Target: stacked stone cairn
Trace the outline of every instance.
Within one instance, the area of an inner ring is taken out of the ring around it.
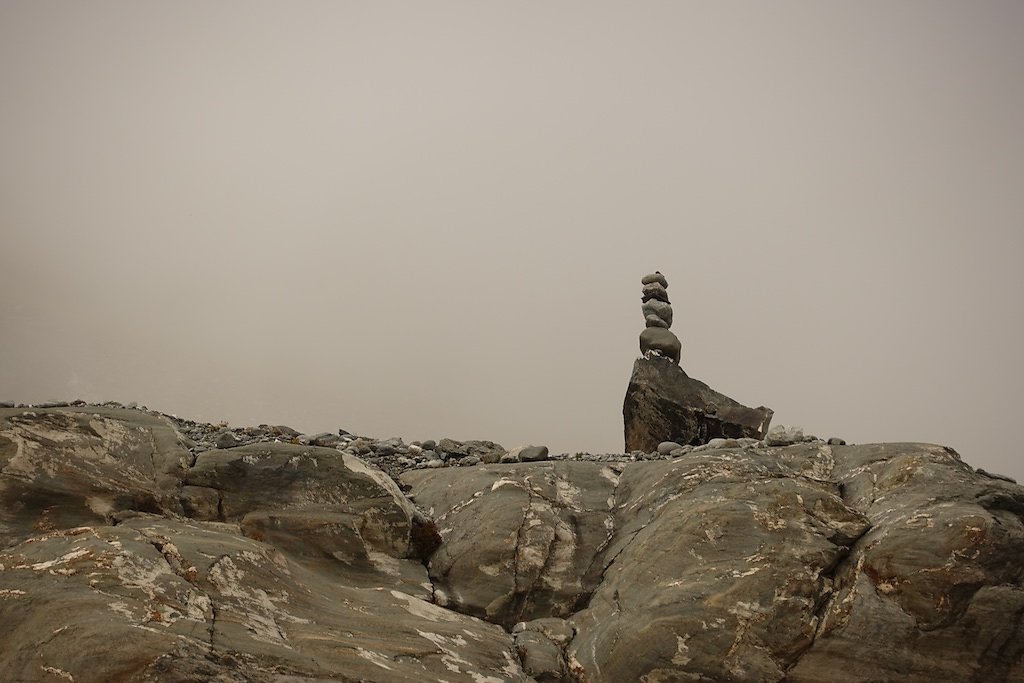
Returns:
[[[673,319],[672,307],[667,292],[668,284],[666,278],[658,270],[654,273],[646,275],[641,279],[642,287],[642,311],[645,318],[646,328],[640,335],[639,340],[641,353],[645,356],[653,352],[671,359],[679,365],[681,354],[681,342],[670,329]]]

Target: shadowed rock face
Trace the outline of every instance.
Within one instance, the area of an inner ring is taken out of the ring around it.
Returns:
[[[334,449],[266,442],[190,455],[172,421],[155,414],[90,408],[0,411],[0,681],[400,681],[609,683],[627,681],[1024,681],[1024,487],[975,472],[950,449],[924,444],[828,445],[819,441],[783,447],[705,449],[673,460],[599,463],[558,460],[407,471],[401,479],[412,502],[380,471]],[[443,543],[423,566],[416,537],[437,524]]]
[[[639,451],[654,452],[660,442],[670,441],[682,444],[699,445],[716,438],[748,438],[763,439],[768,429],[774,411],[765,407],[749,408],[714,390],[704,383],[688,376],[673,360],[656,353],[650,353],[635,361],[623,405],[625,448],[627,452]]]

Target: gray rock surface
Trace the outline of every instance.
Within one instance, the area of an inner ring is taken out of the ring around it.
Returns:
[[[715,438],[763,438],[774,412],[765,407],[749,408],[714,390],[704,383],[690,377],[671,359],[649,353],[635,361],[623,405],[625,451],[653,452],[662,441],[674,441],[681,444],[698,445]]]
[[[764,437],[766,445],[771,446],[785,446],[803,442],[805,437],[802,428],[797,426],[775,425],[768,432]]]
[[[950,450],[920,443],[833,447],[818,442],[781,448],[704,450],[673,461],[639,462],[606,469],[595,463],[494,466],[456,472],[407,472],[413,498],[438,517],[445,543],[430,561],[431,576],[449,606],[507,625],[520,619],[535,624],[553,616],[566,625],[563,641],[523,624],[514,628],[518,652],[529,673],[549,681],[846,681],[1019,680],[1024,670],[1024,637],[1019,616],[1024,612],[1024,488],[975,474]]]
[[[547,446],[528,446],[519,450],[518,457],[519,461],[524,462],[536,462],[548,460],[549,456],[549,450]]]
[[[412,499],[437,523],[445,542],[431,558],[429,569],[436,593],[448,607],[510,627],[518,622],[552,616],[568,616],[587,600],[601,578],[592,563],[597,552],[608,540],[609,500],[618,476],[615,467],[584,463],[548,461],[540,463],[498,464],[458,470],[461,474],[454,477],[451,470],[421,470],[404,473],[401,480],[412,487]]]
[[[381,683],[433,681],[527,681],[510,635],[495,625],[433,605],[432,590],[423,562],[439,541],[433,522],[419,514],[384,473],[339,450],[270,442],[200,453],[195,462],[173,420],[139,411],[90,406],[81,411],[0,409],[0,623],[0,681],[116,681],[375,681]],[[189,428],[193,435],[217,434],[217,427]]]
[[[332,449],[278,442],[269,427],[230,429],[246,445],[217,451],[211,441],[225,426],[205,425],[111,405],[0,411],[0,680],[231,682],[405,681],[580,683],[707,681],[798,683],[829,681],[1024,681],[1024,486],[972,470],[949,448],[924,444],[829,445],[820,440],[773,447],[745,439],[719,441],[677,456],[639,453],[454,467],[457,459],[427,461],[397,440],[363,439],[369,457],[385,463],[404,461],[400,484],[353,454],[351,440]],[[406,454],[373,455],[380,443]]]
[[[220,449],[227,449],[236,447],[241,445],[245,442],[231,431],[226,429],[215,435],[215,446]]]

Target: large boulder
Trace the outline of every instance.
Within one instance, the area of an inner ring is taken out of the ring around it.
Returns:
[[[848,504],[862,511],[872,526],[853,547],[851,553],[834,571],[833,593],[819,611],[814,641],[789,671],[787,681],[805,683],[832,678],[841,661],[847,680],[956,681],[1024,681],[1024,487],[973,472],[951,448],[924,444],[871,444],[817,449],[832,454],[831,480],[838,486]],[[784,449],[799,452],[800,446]]]
[[[416,500],[439,516],[445,543],[431,561],[431,576],[449,607],[474,613],[506,626],[515,619],[516,645],[526,668],[537,680],[598,683],[626,681],[907,681],[960,680],[1017,681],[1024,675],[1024,635],[1019,626],[1024,603],[1024,487],[972,472],[952,450],[924,444],[837,446],[809,443],[776,448],[707,450],[670,461],[638,462],[611,467],[598,463],[547,463],[408,473],[404,478]]]
[[[520,621],[550,616],[568,616],[584,605],[601,579],[592,563],[599,549],[609,541],[612,493],[618,477],[617,468],[577,462],[546,462],[491,465],[458,470],[428,469],[406,472],[401,480],[412,487],[413,500],[436,520],[444,541],[430,561],[429,570],[437,598],[449,607],[510,627]]]
[[[971,469],[951,449],[925,444],[830,445],[819,441],[770,446],[728,441],[667,460],[604,462],[554,460],[406,471],[400,488],[378,470],[333,449],[263,443],[190,455],[169,419],[143,412],[54,407],[41,411],[0,409],[0,493],[4,538],[0,558],[0,680],[228,682],[406,681],[580,683],[699,681],[798,683],[817,681],[1024,681],[1024,486]],[[401,495],[404,488],[438,525]]]
[[[181,498],[185,513],[199,520],[237,523],[244,535],[271,543],[298,560],[328,572],[343,572],[347,581],[366,586],[379,585],[381,573],[394,579],[388,584],[421,597],[429,595],[420,549],[414,542],[414,530],[419,521],[415,509],[389,476],[351,455],[334,449],[270,442],[202,453],[184,476]],[[210,501],[203,506],[196,501]]]
[[[91,406],[87,408],[0,409],[0,548],[45,531],[99,523],[110,523],[115,512],[129,510],[153,512],[172,511],[177,508],[175,491],[193,458],[169,419],[141,411]]]
[[[637,451],[654,452],[662,441],[673,441],[682,444],[697,445],[705,443],[714,438],[764,438],[774,412],[766,407],[750,408],[712,389],[706,384],[690,377],[671,359],[658,354],[648,353],[635,361],[623,405],[625,448],[627,452]],[[647,328],[646,332],[661,328]]]
[[[113,681],[236,682],[361,681],[527,682],[510,635],[495,625],[433,605],[430,579],[422,562],[436,546],[437,530],[381,471],[334,449],[267,443],[204,452],[194,459],[171,419],[144,411],[92,407],[37,410],[0,409],[0,621],[0,681],[72,680],[82,683]]]
[[[354,587],[332,575],[310,570],[273,546],[240,535],[227,525],[141,515],[112,526],[81,527],[47,533],[0,552],[0,617],[5,635],[0,639],[0,679],[7,681],[155,681],[180,683],[233,682],[360,681],[382,683],[525,681],[511,637],[498,627],[436,606],[398,590]]]

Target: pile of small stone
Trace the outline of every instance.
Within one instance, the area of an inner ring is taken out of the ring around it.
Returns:
[[[658,353],[679,363],[681,356],[681,343],[677,336],[670,330],[673,320],[673,314],[667,291],[668,284],[666,278],[657,270],[655,273],[646,275],[641,279],[642,287],[642,312],[644,316],[646,328],[641,334],[639,340],[641,353],[645,355],[649,353]]]
[[[90,405],[108,408],[127,409],[139,410],[151,412],[146,406],[140,406],[134,402],[124,404],[114,401],[109,401],[101,403],[90,403],[81,399],[77,399],[72,401],[67,401],[51,400],[34,403],[19,403],[12,401],[0,401],[0,408],[32,409],[33,408],[43,409],[67,407],[80,407]]]
[[[764,440],[749,438],[713,438],[708,443],[697,446],[682,445],[675,442],[667,441],[660,443],[657,448],[657,454],[673,458],[688,454],[710,450],[725,449],[761,449],[775,447],[783,447],[803,443],[807,443],[819,445],[846,445],[846,441],[840,438],[832,437],[826,440],[812,435],[805,435],[801,427],[778,425],[771,428]]]
[[[845,441],[835,437],[825,440],[804,433],[802,428],[777,425],[770,430],[764,440],[715,438],[700,446],[684,445],[669,441],[660,443],[654,452],[644,452],[592,454],[583,452],[551,454],[546,446],[525,446],[508,450],[496,442],[485,440],[458,441],[451,438],[406,442],[400,437],[381,439],[355,435],[343,429],[307,435],[285,425],[261,424],[255,427],[229,427],[227,423],[212,424],[159,413],[133,403],[124,404],[112,401],[94,405],[77,400],[68,402],[52,401],[34,404],[17,404],[13,402],[0,402],[0,408],[55,408],[93,405],[106,408],[143,410],[166,417],[173,422],[194,459],[202,452],[265,442],[280,442],[335,449],[374,465],[397,481],[402,473],[410,470],[445,467],[464,467],[482,464],[553,461],[571,461],[605,463],[622,463],[672,459],[691,453],[720,449],[760,449],[804,443],[845,445]],[[658,273],[644,279],[661,277],[653,282],[661,287],[644,290],[659,293],[664,289],[664,278]],[[647,329],[664,329],[655,325]]]
[[[484,440],[459,441],[448,438],[412,442],[407,445],[399,437],[383,440],[376,440],[366,437],[359,437],[342,450],[373,464],[397,479],[400,474],[408,470],[458,466],[466,467],[481,464],[520,462],[533,462],[548,459],[548,449],[543,446],[531,446],[508,450],[496,442]]]

